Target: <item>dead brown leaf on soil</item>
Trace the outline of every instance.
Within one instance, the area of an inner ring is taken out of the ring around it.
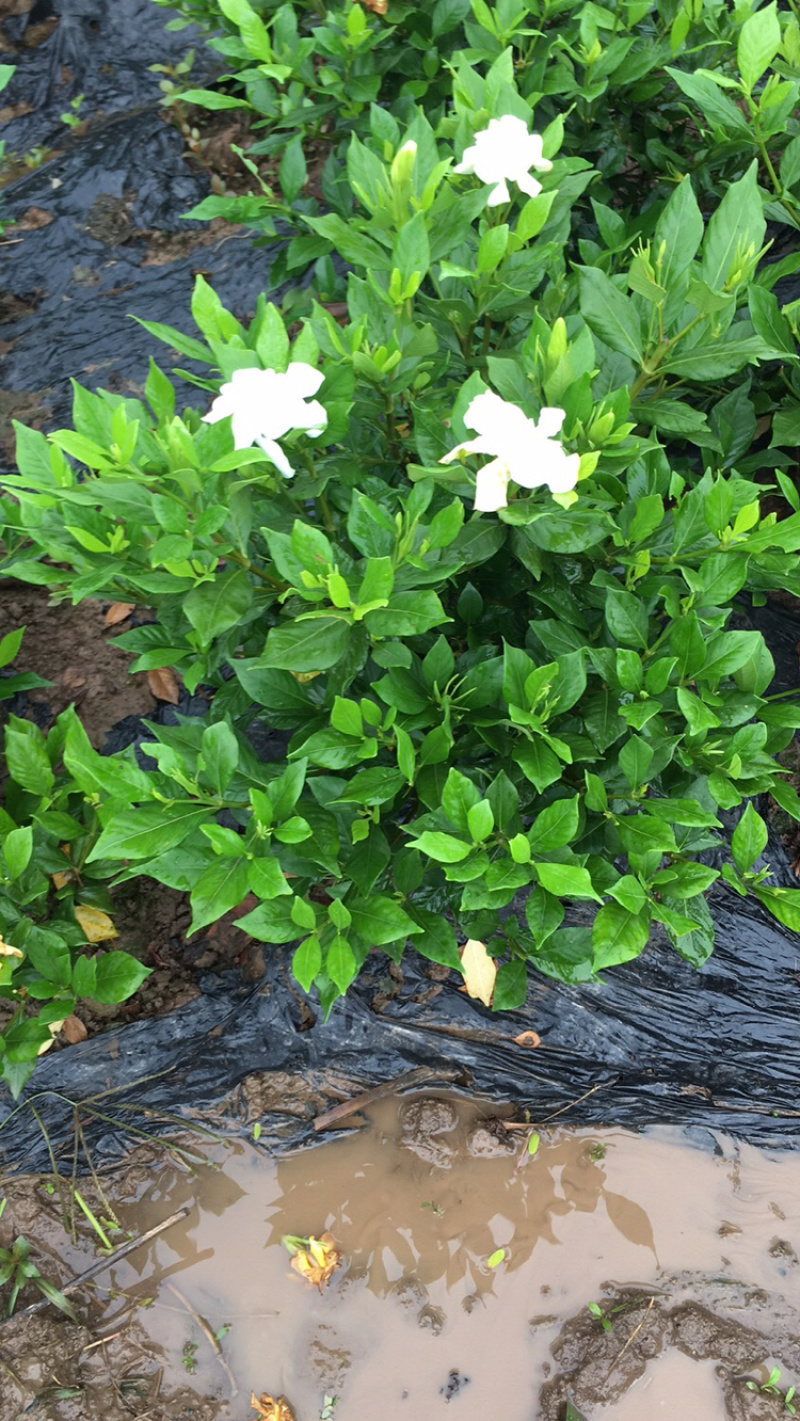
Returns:
[[[129,617],[134,608],[134,604],[123,602],[114,602],[107,609],[104,615],[104,623],[109,626],[116,625]]]
[[[78,1017],[73,1014],[65,1019],[62,1030],[65,1038],[69,1044],[75,1044],[88,1038],[88,1032],[86,1026]]]
[[[251,1396],[251,1405],[256,1413],[255,1421],[296,1421],[295,1414],[285,1396],[275,1398],[264,1392],[258,1398],[254,1392]]]
[[[179,700],[179,690],[177,680],[174,673],[168,668],[160,668],[146,672],[149,689],[157,699],[177,706]]]

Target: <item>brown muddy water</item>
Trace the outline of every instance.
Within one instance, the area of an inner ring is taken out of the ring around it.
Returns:
[[[10,1365],[22,1392],[0,1379],[0,1421],[31,1415],[38,1421],[118,1416],[238,1421],[251,1417],[250,1392],[287,1397],[297,1421],[317,1421],[327,1404],[331,1421],[562,1421],[568,1399],[587,1421],[640,1421],[683,1414],[695,1421],[761,1421],[790,1415],[779,1394],[747,1389],[748,1378],[763,1383],[777,1364],[783,1391],[800,1380],[800,1155],[764,1153],[719,1134],[694,1145],[678,1130],[543,1131],[535,1155],[525,1149],[526,1136],[490,1122],[491,1110],[450,1096],[391,1099],[372,1107],[361,1130],[274,1162],[251,1143],[218,1144],[208,1150],[209,1164],[188,1172],[170,1157],[110,1180],[109,1191],[125,1230],[144,1231],[188,1203],[189,1216],[102,1276],[90,1297],[75,1295],[83,1328],[58,1320],[16,1320],[0,1331],[0,1364]],[[344,1261],[321,1293],[290,1269],[282,1235],[317,1235],[332,1232]],[[63,1280],[92,1259],[59,1240],[55,1212],[35,1239],[49,1261],[44,1271]],[[36,1237],[19,1184],[6,1188],[16,1225]],[[606,1326],[587,1307],[602,1307]]]

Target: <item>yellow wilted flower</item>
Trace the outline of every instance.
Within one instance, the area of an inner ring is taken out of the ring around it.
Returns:
[[[331,1233],[325,1232],[318,1238],[312,1236],[305,1238],[287,1235],[281,1240],[292,1256],[292,1268],[322,1291],[322,1287],[330,1281],[333,1273],[343,1260]]]

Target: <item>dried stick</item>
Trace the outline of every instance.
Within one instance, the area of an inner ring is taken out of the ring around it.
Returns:
[[[460,1073],[449,1069],[442,1070],[427,1066],[422,1066],[413,1069],[390,1081],[370,1089],[349,1100],[341,1103],[316,1117],[313,1122],[314,1130],[318,1132],[335,1125],[376,1101],[397,1091],[433,1078],[445,1080],[455,1080]]]
[[[99,1260],[86,1270],[65,1284],[60,1290],[62,1294],[68,1295],[130,1253],[137,1248],[160,1234],[188,1215],[192,1206],[185,1206],[143,1234],[121,1245],[110,1254]],[[15,1314],[14,1317],[24,1317],[38,1313],[51,1304],[49,1299],[44,1298]],[[2,1318],[0,1322],[9,1322],[11,1318]]]

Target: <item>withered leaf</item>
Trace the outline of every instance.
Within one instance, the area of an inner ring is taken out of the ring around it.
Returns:
[[[63,1032],[66,1039],[71,1045],[87,1039],[88,1031],[86,1026],[76,1015],[72,1014],[65,1019],[63,1026]]]
[[[83,931],[89,943],[98,943],[115,938],[119,935],[111,918],[103,911],[84,905],[77,905],[74,910],[75,917]]]
[[[285,1396],[274,1398],[267,1393],[263,1393],[258,1398],[254,1392],[251,1396],[251,1406],[256,1412],[255,1421],[296,1421],[295,1415]]]
[[[171,669],[167,668],[159,668],[147,672],[147,680],[149,688],[156,699],[177,705],[179,700],[179,690],[177,680]]]
[[[123,602],[114,602],[107,608],[104,618],[105,624],[109,626],[115,625],[127,619],[133,610],[135,604],[131,604]]]
[[[515,1044],[528,1049],[533,1049],[538,1048],[541,1044],[541,1038],[538,1033],[532,1030],[527,1030],[522,1032],[513,1038]]]
[[[341,1254],[337,1248],[333,1237],[329,1232],[325,1232],[318,1238],[312,1236],[306,1239],[287,1236],[282,1240],[292,1254],[291,1267],[320,1290],[329,1283],[333,1273],[341,1262]]]
[[[388,8],[388,0],[361,0],[367,10],[379,15],[386,15]]]
[[[487,1007],[491,1005],[497,971],[496,963],[487,951],[483,941],[470,939],[466,943],[461,953],[462,968],[466,990],[470,997],[481,1000]]]

